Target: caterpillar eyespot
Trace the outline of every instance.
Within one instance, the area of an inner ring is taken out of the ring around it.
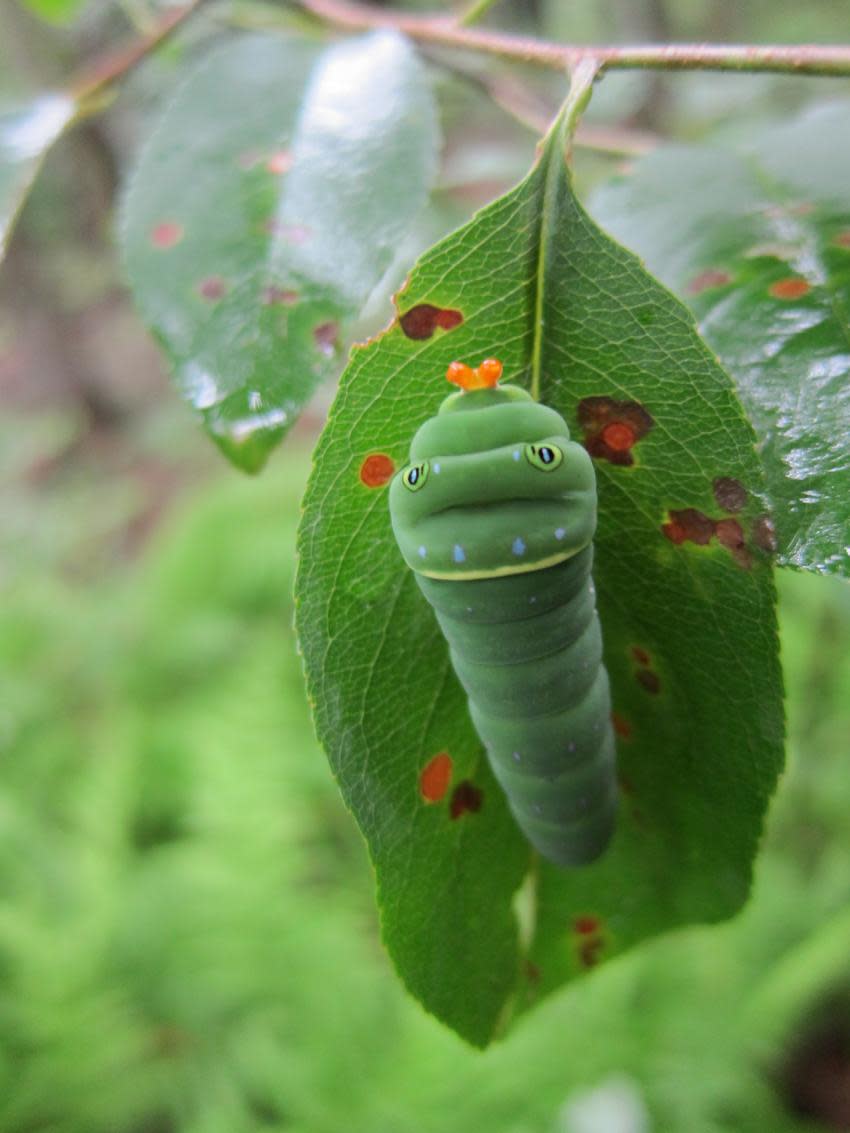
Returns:
[[[417,491],[424,487],[429,471],[429,465],[427,461],[406,469],[402,474],[402,481],[406,488],[412,491]]]
[[[592,462],[583,446],[571,441],[567,424],[555,410],[537,403],[521,388],[497,384],[503,366],[490,358],[474,369],[461,362],[452,363],[446,377],[459,387],[412,438],[409,464],[390,482],[390,515],[397,544],[449,643],[453,667],[467,694],[472,721],[520,828],[542,856],[560,865],[580,865],[594,860],[605,850],[614,830],[617,789],[608,677],[602,662],[601,633],[590,576],[596,518],[596,487]]]
[[[560,448],[554,445],[538,445],[530,444],[525,446],[525,457],[532,466],[543,471],[552,471],[561,465],[563,458],[563,453]]]

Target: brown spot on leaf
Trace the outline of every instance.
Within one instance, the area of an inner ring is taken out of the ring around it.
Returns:
[[[577,940],[577,953],[580,964],[585,968],[594,967],[599,961],[605,944],[601,921],[597,917],[590,915],[576,917],[573,927]]]
[[[642,668],[636,671],[635,677],[639,684],[649,693],[653,695],[658,695],[661,690],[661,681],[657,674],[651,670]]]
[[[411,308],[401,316],[399,320],[401,328],[406,336],[415,340],[424,340],[430,338],[438,328],[448,332],[463,323],[463,315],[459,310],[448,308],[441,308],[428,304],[420,304]]]
[[[604,940],[600,937],[596,937],[581,940],[579,948],[579,959],[583,967],[588,969],[594,967],[599,963],[604,945]]]
[[[639,646],[633,646],[631,650],[632,657],[639,665],[648,666],[651,664],[651,660],[650,656],[646,650]]]
[[[694,295],[699,294],[708,289],[724,286],[732,282],[732,276],[728,271],[717,269],[707,269],[690,280],[686,287],[687,293]]]
[[[667,538],[676,545],[689,541],[699,545],[707,545],[714,534],[714,521],[697,509],[690,508],[669,511],[669,521],[662,526],[662,531]]]
[[[722,546],[729,550],[738,565],[743,569],[749,569],[752,565],[752,558],[746,547],[742,528],[737,520],[725,518],[716,521],[695,508],[669,511],[669,520],[661,526],[662,534],[676,546],[688,541],[706,547],[715,536]]]
[[[632,448],[653,426],[654,422],[651,416],[637,401],[617,401],[608,397],[597,396],[583,399],[578,405],[578,421],[584,432],[584,445],[590,455],[619,465],[628,466],[634,463]]]
[[[739,481],[730,477],[718,477],[713,482],[713,494],[719,506],[728,512],[735,513],[739,511],[745,506],[748,496],[747,491]]]
[[[451,780],[453,762],[448,752],[440,752],[431,759],[421,771],[419,784],[421,796],[426,803],[431,804],[441,801],[446,794]]]
[[[159,249],[167,249],[173,247],[183,239],[185,229],[179,224],[172,221],[164,221],[155,225],[151,231],[150,236],[151,245]]]
[[[278,151],[269,158],[266,163],[266,169],[271,173],[277,175],[281,175],[289,171],[292,165],[292,154],[288,151]]]
[[[276,305],[293,306],[299,301],[299,293],[294,290],[280,287],[273,285],[269,285],[263,289],[262,300],[265,305]]]
[[[317,347],[321,353],[329,357],[333,355],[337,346],[338,332],[338,323],[330,321],[319,325],[314,329],[313,334],[314,340]]]
[[[198,292],[203,298],[212,301],[220,300],[226,292],[226,285],[224,280],[219,276],[210,276],[201,281],[198,285]]]
[[[775,553],[777,545],[775,526],[770,516],[765,514],[756,518],[752,527],[752,538],[756,545],[761,549],[769,553]]]
[[[598,917],[591,915],[582,915],[575,918],[573,926],[574,930],[577,934],[585,936],[595,934],[600,930],[601,923]]]
[[[839,232],[835,237],[834,240],[835,245],[841,248],[845,248],[850,249],[850,229]]]
[[[734,519],[721,519],[715,523],[715,533],[719,542],[730,551],[738,564],[744,569],[749,569],[752,564],[751,556],[745,545],[743,529],[738,521]]]
[[[456,820],[466,813],[477,813],[481,808],[483,801],[483,792],[468,780],[463,780],[453,791],[450,803],[450,819]]]
[[[632,734],[632,728],[630,723],[620,714],[616,712],[612,712],[611,717],[613,727],[616,735],[623,739],[629,739]]]
[[[539,967],[530,960],[526,960],[525,963],[526,976],[529,983],[535,985],[539,983],[541,975]]]
[[[811,286],[808,281],[800,277],[789,277],[776,282],[769,287],[769,294],[776,298],[786,300],[791,300],[799,298],[805,295],[811,290]]]
[[[389,481],[395,472],[395,464],[391,457],[383,453],[373,453],[366,457],[360,468],[359,475],[361,482],[369,488],[381,487]]]

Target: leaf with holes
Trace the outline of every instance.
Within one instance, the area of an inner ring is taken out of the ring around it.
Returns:
[[[845,100],[811,109],[792,121],[757,133],[740,146],[665,146],[635,164],[627,178],[600,189],[593,199],[592,213],[611,232],[644,257],[651,270],[688,301],[700,321],[702,332],[728,368],[759,437],[771,503],[771,515],[762,521],[761,542],[776,547],[778,564],[850,575],[850,301],[850,104]]]
[[[61,93],[48,93],[24,105],[0,109],[0,260],[4,254],[16,220],[48,150],[73,120],[76,109],[75,100]]]
[[[552,133],[527,179],[421,258],[398,301],[399,317],[379,339],[354,351],[317,452],[300,533],[297,623],[318,730],[346,799],[366,837],[376,869],[385,941],[406,984],[425,1006],[473,1043],[485,1045],[519,1012],[586,969],[673,925],[727,918],[745,901],[764,812],[782,763],[783,725],[772,569],[757,537],[764,487],[752,435],[727,376],[698,337],[690,315],[639,263],[592,224],[572,193],[559,134]],[[452,359],[477,362],[490,355],[504,361],[506,378],[527,386],[533,366],[541,375],[542,400],[558,409],[595,458],[600,504],[595,573],[618,734],[622,793],[617,835],[607,854],[593,866],[568,871],[534,861],[488,768],[435,620],[397,551],[388,516],[387,482],[406,459],[410,438],[450,390],[443,378]]]
[[[397,244],[424,203],[434,175],[438,137],[432,97],[423,70],[406,41],[388,32],[333,46],[320,54],[310,42],[269,36],[247,36],[216,51],[194,71],[166,111],[141,156],[124,201],[122,236],[127,274],[140,311],[170,357],[181,394],[202,415],[207,430],[231,460],[248,471],[256,471],[296,417],[338,354],[339,322],[356,314],[391,263]]]

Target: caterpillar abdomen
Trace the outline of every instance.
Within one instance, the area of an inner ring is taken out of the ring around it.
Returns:
[[[562,865],[579,865],[597,857],[612,835],[616,806],[616,784],[607,674],[601,663],[601,638],[591,579],[592,547],[561,563],[540,571],[482,581],[437,580],[417,575],[420,587],[435,611],[451,651],[453,666],[468,695],[471,717],[517,821],[527,838],[546,857]]]

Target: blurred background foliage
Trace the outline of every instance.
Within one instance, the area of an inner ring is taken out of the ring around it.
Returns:
[[[486,1129],[499,1133],[776,1133],[850,1128],[850,784],[845,768],[850,722],[850,590],[839,581],[782,573],[779,579],[789,718],[789,768],[772,809],[751,903],[732,924],[672,934],[593,974],[525,1019],[509,1040],[483,1054],[471,1051],[407,999],[381,949],[366,854],[313,738],[292,631],[293,542],[301,491],[327,396],[320,397],[261,479],[248,481],[221,467],[169,389],[157,353],[135,321],[120,281],[111,230],[116,189],[149,115],[176,80],[182,59],[230,26],[256,23],[257,8],[238,3],[211,12],[134,76],[108,115],[87,121],[55,148],[24,212],[0,279],[0,1129],[4,1133],[241,1133],[245,1131],[420,1133]],[[694,39],[836,42],[846,34],[846,5],[836,1],[735,4],[718,0],[505,2],[493,22],[572,40]],[[736,130],[848,85],[831,80],[681,75],[608,77],[594,99],[592,122],[691,139],[722,123]],[[155,4],[34,2],[0,7],[0,92],[18,94],[58,83],[81,62],[153,18]],[[446,136],[443,178],[433,214],[436,235],[511,183],[528,163],[535,140],[459,81],[438,70]],[[618,165],[608,156],[579,154],[579,183],[588,186]],[[554,79],[530,79],[540,102],[556,99]]]

